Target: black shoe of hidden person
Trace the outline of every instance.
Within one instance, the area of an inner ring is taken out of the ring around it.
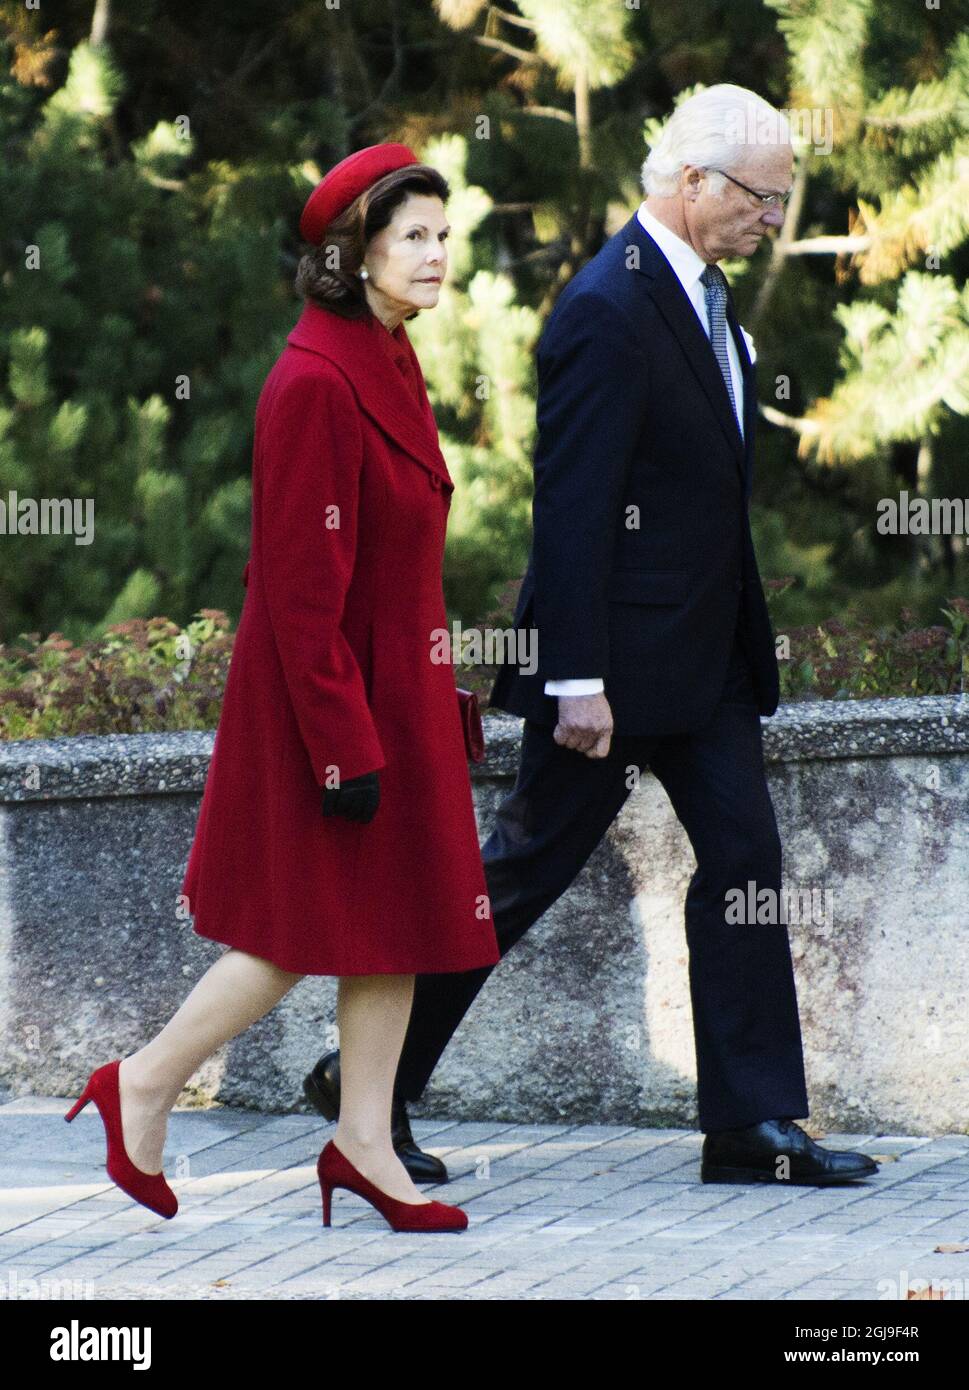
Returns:
[[[449,1181],[447,1168],[441,1159],[420,1149],[413,1138],[405,1101],[395,1094],[392,1103],[391,1125],[393,1146],[403,1165],[414,1182],[439,1184]],[[340,1100],[340,1052],[335,1050],[322,1056],[311,1072],[305,1077],[303,1087],[305,1096],[318,1112],[331,1121],[338,1119]]]

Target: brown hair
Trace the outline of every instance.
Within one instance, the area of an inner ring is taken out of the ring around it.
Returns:
[[[395,211],[411,192],[439,197],[445,203],[450,191],[448,183],[435,168],[418,164],[395,170],[378,180],[361,194],[327,226],[322,244],[303,255],[297,267],[294,287],[302,297],[346,318],[361,318],[371,312],[359,274],[368,241],[389,224]]]

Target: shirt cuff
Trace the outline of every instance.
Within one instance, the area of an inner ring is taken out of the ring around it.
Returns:
[[[604,692],[604,683],[602,678],[574,678],[572,679],[546,680],[544,689],[546,694],[556,696],[569,696],[590,695]]]

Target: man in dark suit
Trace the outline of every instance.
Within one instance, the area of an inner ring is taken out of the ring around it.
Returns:
[[[643,167],[645,202],[561,293],[539,344],[532,556],[518,598],[515,626],[537,631],[537,671],[506,664],[494,684],[490,704],[525,717],[520,770],[482,852],[496,931],[503,955],[571,884],[630,793],[630,769],[652,769],[689,836],[697,863],[685,904],[704,1181],[824,1184],[866,1177],[878,1168],[867,1155],[824,1150],[792,1121],[809,1113],[796,995],[786,924],[737,923],[726,911],[727,895],[753,882],[781,897],[781,847],[764,768],[759,715],[773,715],[780,697],[774,642],[748,523],[756,413],[755,372],[718,259],[751,255],[769,228],[781,226],[794,159],[784,118],[751,92],[726,84],[704,90],[678,107]],[[398,1073],[394,1113],[395,1145],[412,1177],[446,1179],[444,1164],[413,1144],[405,1104],[419,1097],[451,1036],[493,967],[462,974],[420,976]],[[338,1106],[338,1054],[328,1054],[306,1080],[307,1095],[327,1114]],[[773,119],[774,139],[749,138]]]

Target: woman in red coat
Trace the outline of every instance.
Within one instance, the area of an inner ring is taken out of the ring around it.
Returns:
[[[94,1073],[84,1094],[98,1103],[108,1131],[109,1173],[128,1193],[168,1216],[178,1206],[160,1170],[168,1112],[193,1073],[214,1050],[268,1012],[304,974],[340,976],[337,1016],[341,1047],[341,1107],[335,1138],[321,1153],[319,1171],[327,1222],[331,1188],[344,1185],[368,1197],[398,1229],[462,1228],[464,1212],[421,1197],[393,1149],[390,1134],[392,1087],[410,1011],[414,973],[465,971],[499,960],[480,853],[453,670],[439,655],[447,622],[440,577],[452,487],[421,373],[402,321],[436,304],[446,268],[446,181],[403,146],[385,143],[356,153],[331,170],[306,203],[299,228],[316,249],[301,262],[297,283],[306,303],[264,385],[255,418],[251,550],[244,576],[247,586],[201,808],[182,888],[197,933],[228,946],[159,1035],[137,1052]]]

